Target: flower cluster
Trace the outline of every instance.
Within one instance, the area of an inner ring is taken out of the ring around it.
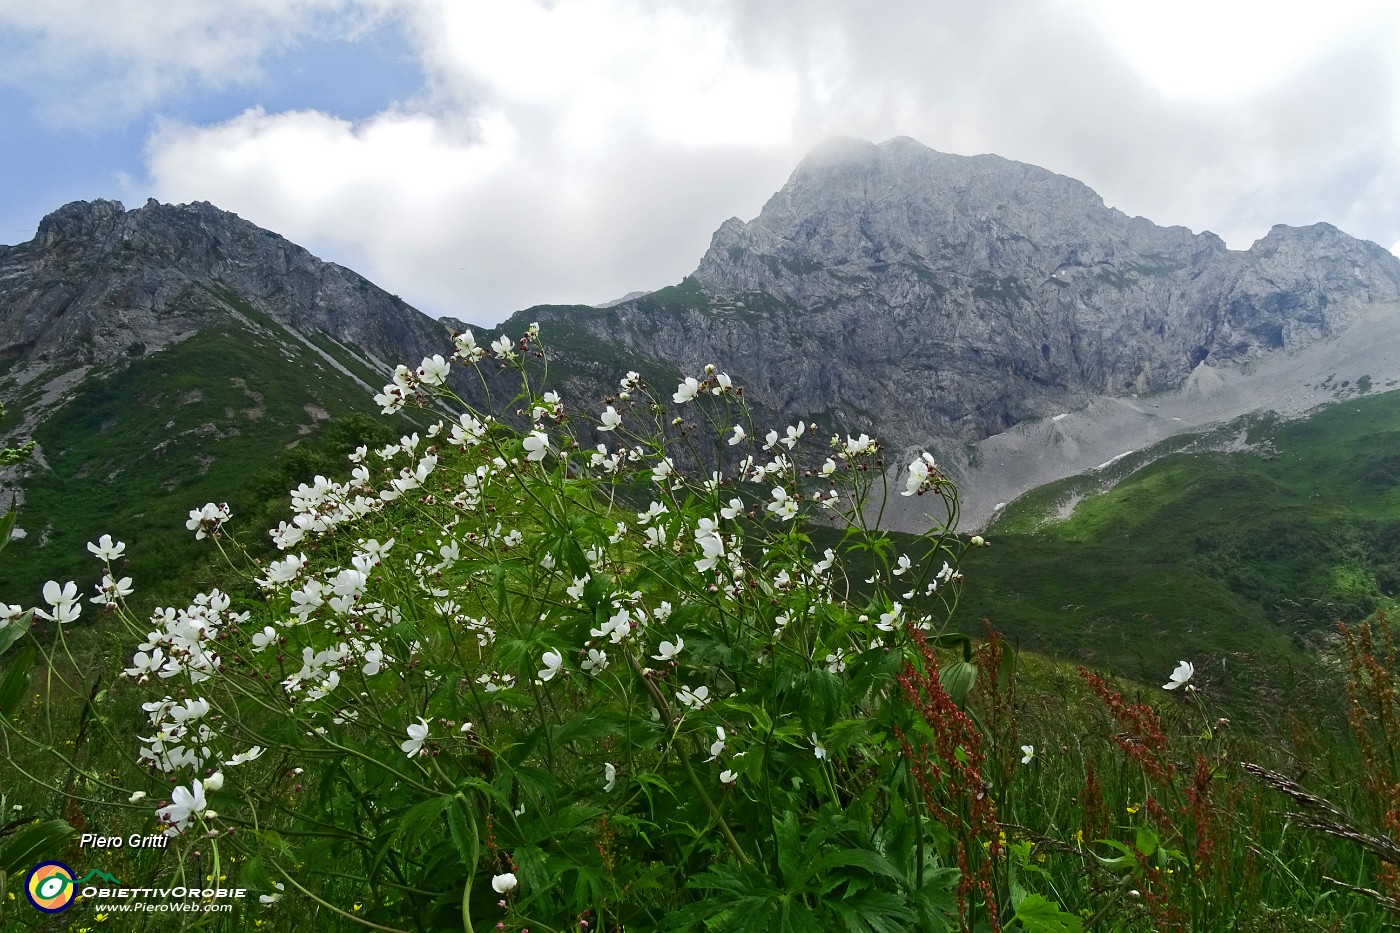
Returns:
[[[183,609],[163,608],[156,610],[150,620],[155,627],[147,633],[145,641],[139,645],[126,674],[143,680],[153,675],[166,680],[181,674],[193,685],[208,679],[220,669],[222,662],[219,644],[220,633],[228,626],[236,626],[247,621],[249,614],[232,612],[228,595],[215,588],[206,594],[198,594],[190,606]]]
[[[494,360],[525,375],[545,354],[535,325],[516,341],[499,336],[485,349],[468,330],[454,337],[455,352],[399,368],[375,400],[386,415],[414,406],[455,412],[376,450],[355,450],[345,480],[318,475],[290,492],[290,516],[269,533],[279,553],[250,574],[248,609],[217,588],[152,616],[125,672],[149,697],[138,759],[169,782],[187,779],[157,815],[175,835],[209,823],[208,795],[235,769],[265,755],[294,765],[339,760],[368,802],[381,790],[406,811],[447,815],[456,846],[483,845],[502,910],[550,909],[557,892],[519,884],[509,847],[575,832],[606,848],[622,826],[641,826],[636,801],[654,792],[693,793],[715,820],[723,848],[740,863],[774,845],[763,787],[781,778],[836,806],[861,782],[893,780],[895,736],[859,733],[841,724],[871,717],[872,705],[907,702],[893,675],[895,659],[928,655],[921,635],[940,629],[942,608],[956,601],[961,542],[951,535],[904,555],[866,521],[866,499],[885,474],[882,447],[865,433],[831,438],[806,418],[757,426],[740,387],[712,366],[658,394],[634,372],[600,406],[576,407],[555,391],[526,390],[494,415],[472,409],[451,391],[452,366]],[[281,795],[298,792],[300,768],[278,765],[288,782],[242,780],[226,798],[275,800],[276,819],[314,836],[345,816],[328,810],[302,817]],[[560,786],[594,798],[574,810],[627,813],[605,829],[547,823],[566,807]],[[869,578],[869,593],[852,590],[850,552],[856,547],[893,561]],[[911,492],[952,494],[929,456],[911,465]],[[200,538],[217,536],[230,517],[227,505],[192,510],[188,527]],[[120,613],[131,584],[109,568],[97,599]],[[413,875],[432,840],[404,837],[395,870]],[[680,862],[679,829],[662,825],[651,842]],[[847,534],[820,543],[805,521],[814,514]],[[106,536],[89,549],[110,565],[124,549]],[[54,582],[50,605],[62,616],[77,597]],[[694,421],[716,429],[714,450],[693,443]]]

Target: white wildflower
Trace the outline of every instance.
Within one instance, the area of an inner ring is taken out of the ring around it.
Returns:
[[[696,396],[699,390],[699,382],[693,377],[686,377],[678,386],[677,390],[673,395],[673,403],[680,404],[693,400]]]
[[[654,655],[654,659],[665,662],[674,661],[680,654],[684,646],[684,640],[678,635],[674,644],[670,641],[662,641],[658,647],[658,654]]]
[[[547,434],[537,428],[524,438],[523,445],[527,453],[527,460],[537,462],[542,461],[549,452],[549,439]]]
[[[401,744],[401,749],[410,759],[423,753],[423,747],[429,733],[429,723],[424,719],[418,716],[418,723],[409,725],[405,728],[409,738]]]
[[[37,616],[61,624],[75,621],[80,616],[81,606],[77,600],[77,589],[74,581],[69,581],[61,586],[55,581],[50,580],[44,584],[42,591],[44,600],[50,605],[51,610],[34,610]]]
[[[183,831],[195,820],[203,816],[207,808],[207,802],[203,781],[194,780],[190,788],[176,787],[172,793],[172,801],[169,805],[158,810],[157,815],[161,822],[167,824],[165,835],[176,835]]]
[[[443,385],[450,370],[450,364],[440,355],[434,355],[423,360],[417,372],[418,380],[427,385]]]
[[[796,499],[792,498],[784,487],[773,487],[773,501],[766,507],[768,511],[784,521],[793,519],[798,513],[798,504]]]
[[[1169,683],[1163,685],[1163,689],[1174,690],[1186,684],[1194,676],[1194,665],[1188,661],[1182,660],[1170,675]]]
[[[716,731],[717,737],[716,741],[711,744],[710,749],[711,756],[707,761],[716,761],[724,751],[727,737],[725,729],[721,726],[717,726]]]
[[[542,656],[543,668],[537,672],[537,676],[543,681],[551,681],[561,669],[563,661],[563,654],[556,650],[546,650]]]
[[[688,708],[695,710],[701,709],[708,702],[709,692],[707,686],[702,685],[694,688],[683,686],[677,693],[677,699]]]
[[[87,549],[101,560],[109,562],[118,558],[124,553],[125,544],[121,542],[114,542],[110,534],[103,534],[96,545],[90,541],[87,545]]]

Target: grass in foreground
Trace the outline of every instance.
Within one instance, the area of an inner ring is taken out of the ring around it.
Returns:
[[[314,924],[417,930],[696,929],[738,931],[1378,929],[1389,920],[1383,900],[1398,890],[1385,845],[1364,848],[1327,831],[1348,825],[1382,842],[1395,839],[1396,656],[1384,621],[1344,638],[1332,685],[1354,740],[1299,721],[1286,730],[1250,730],[1218,714],[1228,681],[1169,662],[1141,687],[1018,651],[994,632],[974,643],[953,628],[970,541],[940,532],[912,542],[857,527],[828,551],[801,520],[812,490],[773,441],[760,456],[764,482],[708,485],[674,473],[664,456],[688,436],[659,433],[675,417],[735,424],[719,373],[668,393],[634,385],[638,403],[569,424],[558,399],[528,396],[529,434],[467,416],[435,434],[390,445],[349,481],[300,490],[296,508],[307,532],[280,531],[285,557],[240,569],[246,582],[146,621],[121,605],[94,627],[26,643],[0,683],[4,738],[21,813],[105,831],[178,831],[162,858],[113,863],[163,882],[235,880],[276,903],[243,902],[233,914],[188,919],[187,927],[301,929]],[[831,474],[859,497],[863,477],[881,475],[878,446],[850,438],[833,448]],[[1334,806],[1310,825],[1288,813],[1304,799],[1238,765],[1244,759],[1296,776]],[[954,495],[923,457],[910,466],[910,486]],[[105,866],[98,853],[59,844],[79,872]],[[20,659],[43,649],[49,662],[30,679]],[[598,458],[579,438],[610,427]],[[24,904],[1,903],[8,920],[33,921]],[[219,515],[200,527],[229,546]],[[135,763],[143,744],[156,771]]]

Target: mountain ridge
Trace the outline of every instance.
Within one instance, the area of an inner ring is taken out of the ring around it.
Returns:
[[[170,333],[151,326],[153,313],[179,301],[181,287],[189,281],[218,281],[251,300],[280,323],[319,329],[341,340],[384,350],[412,338],[436,336],[440,329],[426,316],[341,265],[319,261],[301,246],[205,202],[168,206],[149,199],[143,207],[127,211],[120,202],[100,200],[67,204],[43,218],[32,241],[0,249],[0,355],[50,351],[58,341],[72,339],[80,329],[97,345],[91,355],[122,348],[100,345],[122,330],[145,326],[154,348],[165,345]],[[85,272],[117,273],[115,283],[93,282],[82,288],[64,276]],[[28,266],[30,281],[21,283],[27,295],[5,285]],[[121,262],[142,254],[148,261],[133,268]],[[116,317],[102,321],[99,309]]]
[[[117,372],[128,362],[170,347],[232,317],[246,328],[300,343],[320,360],[371,393],[381,388],[395,364],[441,351],[447,344],[448,326],[429,318],[345,267],[321,261],[297,244],[205,202],[168,206],[149,199],[143,207],[127,210],[120,202],[101,200],[66,204],[45,217],[30,242],[0,248],[0,382],[18,422],[0,428],[11,435],[34,431],[91,372]]]
[[[1278,366],[1359,327],[1390,327],[1400,304],[1400,262],[1379,246],[1349,237],[1331,225],[1276,226],[1246,250],[1229,250],[1219,237],[1125,215],[1080,181],[994,155],[952,156],[903,136],[880,143],[838,138],[812,150],[751,222],[730,218],[716,230],[694,273],[677,285],[598,307],[574,305],[527,308],[483,336],[518,336],[530,322],[542,322],[553,378],[576,404],[596,404],[615,391],[618,374],[634,368],[659,387],[714,362],[743,384],[760,421],[814,420],[825,432],[874,433],[898,451],[922,447],[937,450],[984,511],[1016,489],[990,482],[977,463],[1017,426],[1093,410],[1097,399],[1161,398],[1187,386],[1193,371],[1237,387],[1232,373]],[[126,209],[117,201],[66,204],[42,220],[32,241],[0,249],[0,388],[10,409],[0,436],[23,436],[52,416],[81,385],[175,346],[213,326],[233,328],[227,339],[262,341],[349,394],[376,391],[395,364],[449,351],[449,332],[468,327],[455,319],[432,320],[363,278],[207,202]],[[1081,435],[1057,449],[1097,458],[1103,445]],[[896,509],[898,525],[913,528],[925,518]],[[1055,470],[1093,468],[1075,457],[1062,457]],[[1150,439],[1174,416],[1157,418],[1143,437]],[[475,401],[476,386],[462,378],[460,390]],[[1072,417],[1059,433],[1084,426]],[[48,465],[41,444],[36,469]],[[1191,391],[1202,398],[1203,376]]]
[[[766,419],[816,418],[824,429],[878,434],[899,450],[926,447],[955,453],[1026,423],[1086,408],[1098,400],[1175,392],[1203,362],[1216,371],[1244,371],[1276,357],[1290,358],[1358,326],[1390,326],[1400,297],[1400,261],[1376,244],[1352,238],[1331,225],[1276,226],[1245,250],[1230,250],[1217,235],[1158,225],[1111,208],[1082,182],[997,156],[959,156],[936,152],[906,137],[878,144],[846,139],[831,140],[808,155],[751,222],[732,218],[720,225],[694,273],[679,284],[608,309],[534,308],[515,315],[506,331],[536,319],[569,329],[571,343],[607,343],[618,355],[669,361],[679,372],[694,373],[711,361],[727,369]]]
[[[37,441],[31,459],[0,471],[0,508],[19,502],[25,536],[9,549],[0,599],[32,600],[36,583],[58,576],[81,579],[90,569],[82,543],[104,533],[144,543],[131,571],[148,582],[186,571],[197,557],[184,531],[185,513],[213,499],[258,511],[266,505],[254,490],[284,454],[344,419],[378,410],[371,400],[398,362],[414,362],[449,348],[449,329],[342,266],[322,262],[298,245],[209,204],[165,205],[152,201],[137,209],[101,200],[67,204],[44,218],[31,241],[0,249],[0,397],[7,406],[0,436]]]

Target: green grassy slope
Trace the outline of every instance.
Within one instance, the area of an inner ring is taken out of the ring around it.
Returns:
[[[597,405],[605,395],[617,391],[618,379],[633,369],[652,385],[663,386],[679,381],[681,374],[673,365],[665,361],[642,356],[629,350],[622,341],[600,340],[589,329],[600,320],[608,331],[620,330],[618,311],[581,305],[540,305],[518,312],[498,327],[476,333],[477,341],[483,345],[502,335],[517,340],[532,322],[541,323],[541,340],[549,352],[549,385],[579,395],[570,400],[577,404]],[[675,287],[661,290],[668,295]],[[656,312],[651,303],[647,309]]]
[[[228,502],[236,511],[262,507],[265,490],[248,495],[249,482],[274,467],[285,450],[317,434],[330,419],[376,410],[368,393],[301,342],[280,333],[276,323],[260,322],[273,333],[253,331],[232,316],[186,341],[133,362],[128,368],[104,378],[89,379],[74,398],[35,431],[48,468],[32,463],[20,523],[29,533],[7,550],[0,599],[33,605],[44,579],[75,579],[84,587],[96,581],[98,565],[83,546],[103,533],[143,546],[129,549],[132,562],[126,571],[146,586],[188,570],[199,551],[183,526],[187,512],[209,501]]]
[[[1357,622],[1379,609],[1394,609],[1400,592],[1400,391],[1347,401],[1299,421],[1256,420],[1249,429],[1250,450],[1233,453],[1172,454],[1139,470],[1107,493],[1087,498],[1064,520],[1053,519],[1054,504],[1083,489],[1075,478],[1037,490],[1009,506],[987,533],[994,547],[971,553],[964,567],[968,579],[963,618],[990,617],[1000,629],[1036,647],[1148,680],[1164,677],[1179,658],[1192,659],[1205,676],[1262,700],[1287,687],[1297,659],[1325,644],[1337,618]]]

